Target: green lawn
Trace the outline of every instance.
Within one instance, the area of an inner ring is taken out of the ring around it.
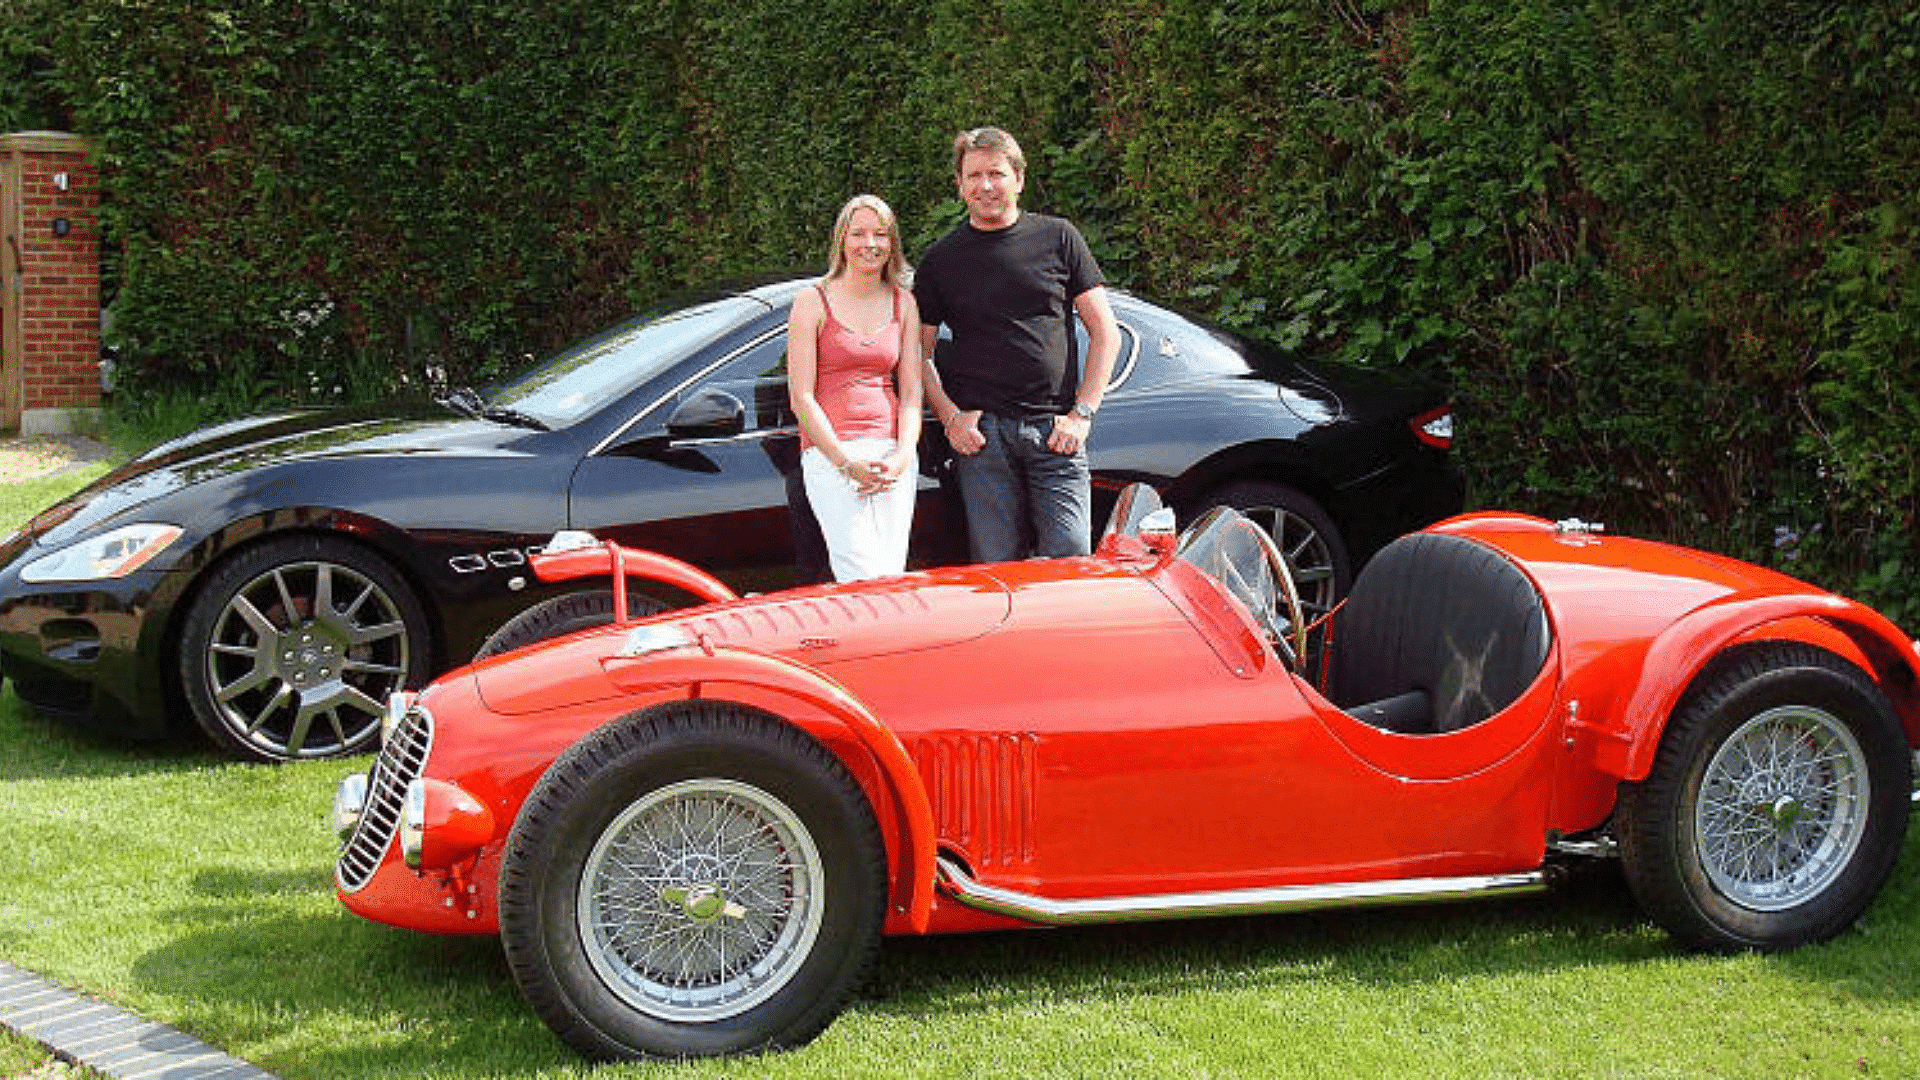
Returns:
[[[343,911],[330,890],[334,842],[324,821],[339,776],[365,762],[258,767],[231,764],[195,745],[140,747],[88,736],[31,716],[7,690],[0,709],[0,958],[184,1029],[283,1077],[821,1077],[1148,1076],[1726,1077],[1915,1075],[1920,1063],[1920,830],[1909,843],[1892,885],[1856,930],[1829,944],[1779,956],[1710,957],[1682,953],[1637,913],[1616,874],[1598,873],[1559,894],[1493,903],[889,942],[872,983],[817,1043],[798,1051],[754,1059],[587,1070],[520,1002],[494,939],[418,935],[373,925]],[[0,1069],[31,1076],[36,1059],[0,1042]],[[33,507],[0,519],[10,529]]]

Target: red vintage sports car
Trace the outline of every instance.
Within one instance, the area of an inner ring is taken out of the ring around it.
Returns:
[[[1770,571],[1711,555],[1506,513],[1457,518],[1389,544],[1362,572],[1343,608],[1309,641],[1283,558],[1265,532],[1223,507],[1177,536],[1147,489],[1131,490],[1094,556],[952,569],[740,599],[698,569],[647,553],[593,545],[540,557],[548,578],[654,576],[712,599],[710,605],[562,636],[459,669],[391,705],[384,745],[370,772],[344,782],[334,815],[345,842],[335,878],[342,902],[370,920],[431,932],[498,933],[522,994],[562,1039],[594,1059],[719,1054],[803,1043],[829,1024],[863,977],[883,936],[1425,901],[1541,890],[1571,860],[1618,857],[1639,903],[1682,942],[1711,949],[1781,949],[1833,936],[1853,924],[1888,877],[1907,827],[1920,711],[1917,646],[1875,611]]]

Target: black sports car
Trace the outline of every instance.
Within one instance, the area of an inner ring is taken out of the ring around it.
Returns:
[[[799,447],[784,385],[785,319],[799,280],[686,297],[573,347],[490,392],[456,391],[432,405],[264,416],[213,427],[151,449],[0,542],[0,666],[29,705],[135,736],[156,736],[185,714],[235,756],[268,761],[334,756],[373,748],[388,694],[474,656],[496,626],[543,602],[557,625],[610,617],[610,600],[593,609],[536,581],[525,563],[558,529],[574,529],[693,561],[745,591],[791,584],[821,563],[808,516],[788,512]],[[1452,421],[1440,390],[1408,379],[1317,371],[1269,356],[1247,342],[1136,298],[1114,295],[1123,348],[1090,442],[1098,522],[1123,484],[1147,480],[1186,515],[1225,502],[1268,526],[1296,566],[1308,607],[1325,611],[1343,594],[1358,564],[1388,539],[1459,509],[1463,491],[1447,457]],[[960,561],[957,500],[942,493],[948,452],[930,423],[913,547],[916,566]]]

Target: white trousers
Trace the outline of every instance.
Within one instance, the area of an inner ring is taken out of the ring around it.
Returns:
[[[856,485],[832,465],[818,447],[810,447],[802,454],[801,463],[807,496],[824,535],[835,580],[843,582],[904,573],[918,479],[917,463],[912,461],[891,488],[871,496],[859,496]],[[842,440],[843,451],[854,461],[878,460],[892,453],[897,441],[885,438]]]

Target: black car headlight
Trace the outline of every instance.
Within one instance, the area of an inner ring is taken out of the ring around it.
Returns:
[[[27,563],[20,571],[21,580],[30,583],[78,582],[122,577],[142,567],[176,541],[184,531],[178,526],[156,523],[144,523],[123,526],[98,536],[77,542]]]

